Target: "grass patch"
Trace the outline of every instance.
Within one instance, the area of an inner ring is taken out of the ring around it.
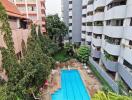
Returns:
[[[94,74],[96,76],[103,86],[102,90],[106,91],[110,91],[115,92],[113,90],[108,83],[100,74],[96,69],[93,64],[92,64],[88,61],[89,66],[92,71]]]
[[[57,61],[64,62],[70,59],[71,58],[67,53],[66,55],[66,50],[65,49],[61,50],[52,57]]]

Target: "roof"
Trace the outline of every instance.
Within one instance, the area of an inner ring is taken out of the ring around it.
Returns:
[[[27,18],[25,16],[21,14],[21,12],[17,9],[16,5],[11,2],[7,0],[0,0],[0,1],[4,7],[7,12],[8,15],[11,16],[22,18]]]

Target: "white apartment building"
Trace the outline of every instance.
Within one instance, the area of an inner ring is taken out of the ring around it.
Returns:
[[[86,30],[89,35],[89,37],[92,36],[91,43],[91,55],[90,60],[91,62],[106,81],[107,81],[114,91],[118,92],[119,90],[119,86],[118,82],[122,81],[127,91],[132,90],[132,33],[131,35],[132,29],[132,0],[88,0],[87,7],[87,26]]]
[[[129,90],[132,90],[132,32],[132,0],[82,0],[82,2],[80,2],[82,6],[82,11],[79,10],[81,9],[77,9],[78,5],[72,5],[74,0],[69,0],[69,33],[71,38],[81,37],[81,43],[84,44],[89,45],[91,49],[91,54],[90,61],[94,66],[100,74],[109,84],[114,91],[119,92],[119,84],[121,81],[124,86],[126,91],[129,92]],[[76,26],[80,25],[80,20],[75,20],[73,21],[74,16],[75,16],[79,17],[75,14],[73,14],[73,9],[77,11],[79,15],[81,14],[82,18],[81,23],[81,35],[77,34],[76,34],[72,31],[74,30],[78,31],[78,27]]]
[[[81,42],[81,33],[82,19],[82,0],[62,0],[62,9],[63,21],[67,24],[68,22],[69,34],[69,40],[73,43],[75,43],[80,44]],[[67,4],[68,2],[68,6]]]
[[[46,9],[45,6],[45,0],[8,0],[11,1],[16,5],[19,10],[20,12],[21,10],[21,13],[27,17],[27,18],[32,20],[33,22],[34,23],[41,26],[42,32],[46,32],[45,25],[45,14],[46,16],[45,9]]]
[[[81,34],[82,32],[81,37],[81,44],[85,44],[86,42],[86,34],[87,36],[86,31],[86,23],[87,25],[86,21],[87,9],[87,1],[89,0],[83,0],[82,3],[82,23],[81,30],[82,28]]]

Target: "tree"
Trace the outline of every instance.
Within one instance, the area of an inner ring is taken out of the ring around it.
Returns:
[[[68,27],[64,24],[65,23],[61,21],[57,14],[55,15],[50,15],[46,17],[46,29],[50,38],[51,39],[55,41],[56,42],[58,42],[59,46],[62,47],[63,47],[63,42],[62,44],[65,35],[68,34]]]
[[[0,13],[1,11],[0,18],[0,24],[1,22],[0,30],[3,35],[4,33],[4,40],[6,44],[7,48],[0,48],[2,55],[2,66],[6,71],[8,77],[8,81],[2,85],[0,85],[0,99],[3,100],[33,100],[34,96],[38,94],[39,92],[39,86],[40,88],[43,84],[43,83],[47,78],[53,65],[50,61],[52,59],[44,53],[43,52],[41,47],[39,43],[40,43],[40,40],[36,32],[36,28],[35,25],[32,25],[31,35],[28,39],[27,49],[25,52],[24,58],[22,59],[21,60],[19,64],[18,62],[15,54],[14,47],[11,29],[8,22],[8,17],[6,13],[4,8],[0,2]]]
[[[39,26],[38,32],[38,36],[40,41],[39,42],[40,45],[44,54],[48,54],[46,55],[50,56],[54,55],[57,51],[58,52],[59,49],[57,48],[59,48],[57,44],[58,43],[56,43],[52,40],[46,35],[43,35],[40,30],[40,28]]]
[[[80,47],[77,51],[77,57],[81,62],[86,63],[87,63],[88,60],[90,55],[90,49],[86,46],[80,46]]]

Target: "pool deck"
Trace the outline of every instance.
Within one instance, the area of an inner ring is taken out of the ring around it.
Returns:
[[[91,71],[88,66],[86,67],[88,67],[87,70],[83,68],[82,64],[81,63],[76,61],[77,60],[73,60],[70,62],[71,61],[66,62],[69,66],[73,66],[69,68],[71,69],[75,69],[79,71],[84,84],[87,90],[91,97],[99,90],[100,90],[102,86],[98,79],[95,77]],[[48,90],[49,92],[49,94],[53,94],[54,92],[60,88],[61,88],[61,85],[60,78],[61,80],[60,76],[60,72],[62,69],[66,69],[68,68],[63,66],[65,66],[65,64],[61,64],[61,65],[62,66],[58,65],[59,66],[56,70],[56,73],[54,73],[52,82],[53,84],[53,86],[49,86]],[[51,75],[49,78],[49,82],[51,82]],[[48,97],[46,98],[49,98],[49,95],[47,95]],[[89,70],[89,73],[86,71]],[[45,100],[49,100],[51,99],[47,99]]]

